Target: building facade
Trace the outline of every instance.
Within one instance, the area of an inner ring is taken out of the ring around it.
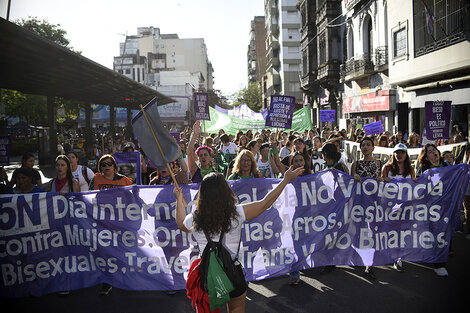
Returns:
[[[213,89],[214,79],[213,75],[214,70],[208,58],[207,48],[203,38],[186,38],[182,39],[176,34],[161,34],[159,28],[151,27],[138,27],[136,35],[126,36],[125,41],[120,44],[120,55],[114,58],[114,70],[134,80],[152,88],[178,101],[158,108],[164,122],[169,128],[175,125],[181,127],[190,124],[190,119],[194,115],[192,103],[192,96],[194,91],[205,91]]]
[[[263,96],[266,106],[269,101],[271,95],[276,94],[295,96],[297,103],[303,103],[303,95],[300,86],[300,65],[301,61],[300,46],[300,14],[296,7],[297,0],[265,0],[266,49],[266,73],[263,79]]]
[[[266,35],[265,26],[265,16],[255,16],[251,22],[250,35],[250,42],[248,46],[247,58],[248,80],[249,82],[261,84],[263,75],[266,71],[266,56],[265,33]]]
[[[470,36],[470,1],[466,0],[458,1],[415,0],[411,1],[399,0],[388,2],[387,14],[389,26],[388,35],[390,39],[389,54],[389,82],[397,91],[397,110],[395,116],[395,121],[399,129],[407,129],[421,134],[424,128],[425,120],[425,102],[430,101],[451,101],[451,124],[460,126],[468,136],[468,123],[470,115],[470,44],[468,40]]]
[[[342,116],[349,124],[364,125],[381,120],[384,130],[397,131],[394,122],[394,116],[396,109],[395,89],[390,86],[388,67],[388,41],[387,6],[389,2],[378,0],[350,0],[342,2],[343,20],[342,32],[343,36],[343,62],[341,66],[342,100]]]

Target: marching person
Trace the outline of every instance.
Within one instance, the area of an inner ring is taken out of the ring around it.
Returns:
[[[381,176],[385,181],[389,182],[393,178],[408,178],[416,180],[415,172],[413,167],[411,166],[411,162],[409,156],[407,152],[407,147],[404,143],[400,143],[395,146],[393,151],[393,155],[386,164],[382,168]],[[404,272],[403,266],[401,260],[397,260],[393,265],[394,269],[400,272]]]
[[[232,180],[250,178],[262,178],[263,176],[259,171],[257,167],[257,163],[252,153],[249,150],[245,149],[239,153],[235,159],[234,166],[231,174],[228,178],[228,180]]]
[[[190,174],[191,180],[194,183],[199,183],[208,173],[216,171],[213,165],[212,150],[209,146],[199,146],[194,152],[194,147],[196,140],[201,134],[201,129],[200,122],[201,121],[197,120],[194,125],[192,134],[187,148],[188,158],[188,166]],[[199,162],[199,167],[196,161],[196,157]]]
[[[132,179],[118,173],[118,167],[116,162],[113,156],[109,154],[105,154],[99,159],[98,166],[98,171],[95,175],[91,181],[89,186],[89,190],[103,190],[112,188],[132,185]],[[99,295],[108,295],[112,289],[111,284],[103,283],[100,290]]]
[[[79,165],[78,162],[79,160],[78,155],[75,151],[71,150],[67,153],[67,157],[68,157],[70,161],[71,169],[73,175],[75,179],[79,181],[80,187],[80,191],[88,191],[89,189],[89,184],[94,175],[93,171],[87,167],[83,165]]]
[[[220,236],[220,232],[226,234],[223,244],[225,248],[229,251],[233,260],[238,257],[236,253],[240,240],[243,223],[256,217],[272,206],[275,201],[289,182],[290,182],[303,172],[303,168],[299,168],[295,170],[291,167],[285,174],[281,182],[261,200],[240,205],[237,204],[237,197],[227,183],[223,175],[219,173],[211,173],[205,176],[202,181],[199,190],[196,205],[196,210],[186,216],[183,204],[183,193],[181,188],[174,188],[174,193],[177,200],[176,211],[176,221],[179,229],[185,232],[192,232],[198,244],[200,251],[204,251],[207,241],[204,233],[207,233],[213,241],[217,241]],[[230,293],[230,300],[227,304],[227,311],[231,313],[240,312],[245,312],[246,294],[247,287],[245,281],[243,284],[235,286],[235,290]],[[244,276],[241,265],[237,265],[239,268],[239,275]]]
[[[69,192],[80,192],[80,185],[79,181],[75,179],[72,173],[71,168],[70,162],[67,156],[63,155],[58,155],[55,162],[56,177],[54,178],[46,184],[44,189],[49,192],[60,192],[61,194],[65,194]]]
[[[6,194],[16,194],[33,193],[46,192],[43,188],[33,183],[33,179],[34,175],[33,169],[25,167],[17,168],[13,173],[12,177],[15,182],[16,180],[16,186],[6,191]]]
[[[418,157],[418,164],[416,174],[417,177],[421,176],[423,173],[429,169],[442,167],[451,165],[446,161],[444,160],[439,151],[435,145],[431,143],[427,143],[427,144],[423,146],[420,153]],[[448,276],[448,272],[446,268],[446,263],[434,263],[434,270],[437,275],[442,277],[444,276]]]

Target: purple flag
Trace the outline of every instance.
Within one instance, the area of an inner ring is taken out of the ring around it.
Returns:
[[[182,154],[179,146],[176,142],[174,138],[164,127],[159,115],[156,97],[143,107],[150,124],[150,128],[142,111],[139,112],[132,120],[134,134],[138,141],[140,146],[143,150],[148,158],[157,166],[165,166],[166,163],[173,161],[179,158]],[[155,134],[157,140],[162,150],[160,150],[153,136],[152,129]]]

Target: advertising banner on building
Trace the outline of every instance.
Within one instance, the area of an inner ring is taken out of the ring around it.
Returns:
[[[343,98],[343,113],[358,113],[372,111],[388,111],[390,108],[390,99],[389,90],[381,90],[381,91],[369,93],[361,95],[350,97]]]

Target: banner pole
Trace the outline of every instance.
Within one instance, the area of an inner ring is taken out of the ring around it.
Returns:
[[[173,171],[170,166],[164,154],[159,142],[148,118],[142,105],[140,103],[140,108],[143,115],[150,129],[154,139],[160,152],[163,159],[168,169],[174,184],[178,189],[179,187],[179,186],[174,175]],[[183,204],[186,208],[187,204],[183,196]]]

